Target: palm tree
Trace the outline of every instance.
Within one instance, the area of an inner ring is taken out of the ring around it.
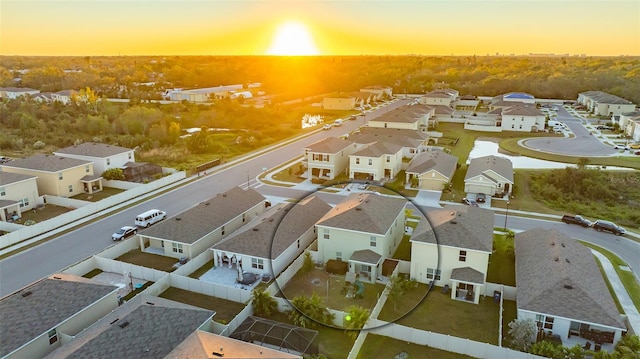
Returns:
[[[288,313],[290,319],[297,325],[307,328],[313,328],[319,323],[328,324],[332,324],[334,316],[327,308],[323,306],[322,299],[314,292],[311,297],[301,296],[295,297],[290,303],[296,308]]]
[[[272,297],[270,293],[263,289],[255,289],[252,293],[252,302],[255,315],[260,316],[268,316],[273,312],[277,310],[277,304],[276,300]]]
[[[345,317],[345,321],[344,326],[348,336],[354,339],[358,336],[360,329],[362,329],[370,317],[370,310],[359,306],[352,305],[347,310],[347,314]]]

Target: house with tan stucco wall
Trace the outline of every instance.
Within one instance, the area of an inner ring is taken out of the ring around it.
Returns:
[[[303,164],[307,169],[307,179],[318,178],[330,180],[343,173],[347,170],[349,163],[349,156],[356,151],[356,143],[348,139],[337,138],[331,136],[315,142],[304,149],[304,155]]]
[[[442,191],[451,182],[456,170],[458,162],[458,158],[443,151],[437,150],[418,153],[410,162],[405,172],[405,184],[407,187],[426,190],[431,190]]]
[[[79,159],[92,162],[96,173],[101,174],[108,169],[117,168],[123,168],[128,162],[135,162],[135,150],[119,146],[93,142],[85,142],[83,143],[63,148],[53,152],[57,156]]]
[[[349,156],[349,179],[379,181],[383,179],[393,179],[401,171],[402,165],[402,147],[398,145],[388,142],[375,142],[357,150]]]
[[[623,113],[635,111],[636,105],[630,101],[620,97],[600,91],[587,91],[579,94],[577,99],[578,103],[586,107],[589,112],[595,115],[602,116],[608,116],[619,115]]]
[[[18,218],[22,217],[22,212],[35,208],[38,204],[38,198],[37,177],[32,175],[28,175],[6,172],[0,172],[0,221],[12,221]]]

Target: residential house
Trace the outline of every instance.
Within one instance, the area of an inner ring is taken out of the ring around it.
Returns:
[[[368,86],[360,89],[361,92],[365,92],[373,94],[374,96],[373,100],[376,101],[382,100],[388,98],[392,98],[393,96],[393,91],[392,87],[388,86],[378,85],[374,85],[372,86]]]
[[[316,238],[315,223],[332,208],[327,203],[314,195],[295,203],[280,203],[245,225],[242,229],[235,232],[212,247],[215,267],[226,265],[231,267],[236,266],[240,279],[243,272],[249,272],[263,276],[277,276],[297,258]]]
[[[402,106],[385,113],[374,119],[368,120],[368,127],[374,127],[403,129],[418,130],[427,129],[429,125],[429,121],[435,114],[435,108],[421,104],[411,104],[409,105]]]
[[[6,87],[0,89],[0,99],[16,99],[21,96],[28,96],[35,95],[41,91],[29,88]]]
[[[402,157],[408,159],[413,158],[416,154],[425,150],[431,142],[437,142],[437,138],[432,137],[433,132],[427,132],[404,129],[385,128],[375,127],[364,127],[352,134],[348,138],[356,143],[356,149],[361,148],[372,143],[381,141],[394,144],[402,147]]]
[[[411,247],[411,262],[410,277],[421,283],[425,283],[443,287],[447,285],[451,289],[451,298],[457,300],[478,303],[482,289],[485,284],[489,260],[493,247],[493,236],[494,212],[486,209],[470,206],[448,205],[441,209],[429,210],[426,214],[428,221],[423,218],[413,232],[410,239]]]
[[[185,211],[158,223],[138,233],[141,250],[170,257],[192,259],[258,216],[264,212],[266,201],[264,197],[252,189],[244,190],[238,187],[234,187],[229,190],[205,201]]]
[[[37,178],[38,193],[42,195],[48,195],[64,197],[71,197],[83,193],[91,193],[103,190],[102,177],[98,175],[94,175],[93,163],[90,161],[44,154],[37,154],[37,155],[0,164],[0,171],[5,172],[36,176]]]
[[[63,148],[53,152],[54,155],[69,158],[73,158],[92,162],[96,173],[101,174],[108,169],[125,167],[128,162],[135,162],[135,150],[118,146],[93,142],[82,142],[84,143]]]
[[[571,338],[593,341],[598,350],[598,346],[617,343],[626,328],[597,263],[590,249],[557,230],[536,228],[516,234],[515,243],[517,298],[517,319],[530,319],[535,320],[541,333],[556,335],[564,342]]]
[[[381,265],[385,258],[392,256],[403,238],[405,219],[405,208],[407,201],[403,198],[381,195],[377,193],[355,193],[348,196],[341,202],[334,207],[318,221],[316,225],[318,236],[318,252],[324,263],[330,260],[345,261],[349,263],[349,272],[359,274],[361,280],[375,282],[377,277],[381,275]]]
[[[392,179],[401,171],[402,165],[402,147],[393,143],[380,141],[370,144],[356,151],[349,156],[349,178],[366,180],[379,181],[385,179]]]
[[[63,104],[68,104],[77,93],[77,91],[73,90],[62,90],[51,94],[52,100],[55,101],[61,102]]]
[[[229,97],[233,92],[243,90],[243,84],[238,84],[236,85],[220,86],[216,87],[185,90],[179,89],[170,90],[165,93],[165,97],[167,97],[172,101],[204,102],[209,102],[213,99],[223,99]]]
[[[420,102],[426,105],[435,106],[444,106],[450,108],[455,108],[455,103],[459,97],[459,91],[451,89],[437,89],[427,93],[421,97]]]
[[[512,162],[507,158],[491,155],[471,159],[464,181],[464,191],[470,193],[483,193],[489,196],[502,197],[511,195],[514,183],[513,170]]]
[[[341,93],[337,93],[330,95],[323,98],[323,109],[334,110],[353,110],[356,106],[360,106],[356,102],[357,98],[351,94]]]
[[[501,114],[501,127],[503,131],[536,132],[545,128],[545,114],[534,105],[525,104],[523,105],[516,105],[508,107],[502,109]]]
[[[451,182],[457,167],[458,158],[443,151],[437,150],[423,152],[418,154],[410,161],[405,173],[405,185],[412,188],[441,191],[445,189],[447,185]]]
[[[37,177],[32,175],[27,175],[16,173],[4,172],[0,172],[0,221],[12,221],[22,217],[22,212],[35,208],[38,204],[38,198]]]
[[[53,101],[52,92],[41,92],[34,94],[30,95],[33,100],[37,102],[44,103],[49,103]]]
[[[166,299],[143,294],[139,294],[75,337],[69,338],[67,343],[50,354],[45,358],[49,359],[114,358],[131,358],[141,359],[174,358],[168,355],[198,329],[211,330],[211,323],[215,312]]]
[[[0,299],[0,358],[41,358],[58,348],[69,338],[76,335],[113,310],[118,307],[118,287],[114,286],[99,284],[89,279],[73,275],[58,273],[36,282],[14,293]]]
[[[631,112],[635,111],[636,105],[630,101],[601,91],[589,91],[585,92],[579,93],[577,101],[580,104],[586,107],[589,112],[595,115],[602,116],[608,116],[619,115],[623,113]]]
[[[640,141],[640,128],[638,128],[638,123],[640,120],[640,110],[634,110],[636,111],[622,113],[618,116],[612,116],[612,123],[618,123],[620,129],[624,131],[626,135],[630,137],[634,142]],[[614,119],[617,118],[617,121]]]
[[[311,144],[304,149],[305,153],[305,158],[302,164],[306,164],[307,172],[307,178],[333,179],[337,176],[345,172],[349,163],[349,157],[356,149],[356,143],[347,139],[342,139],[331,136],[315,142]]]

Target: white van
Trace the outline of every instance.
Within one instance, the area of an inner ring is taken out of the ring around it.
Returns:
[[[553,120],[549,120],[548,122],[548,126],[549,128],[560,127],[564,127],[564,123],[560,121]]]
[[[167,215],[166,212],[157,209],[153,209],[136,216],[134,224],[137,226],[142,227],[148,227],[153,224],[161,220],[165,219]]]
[[[343,122],[341,119],[338,119],[334,121],[333,126],[336,127],[342,126]]]

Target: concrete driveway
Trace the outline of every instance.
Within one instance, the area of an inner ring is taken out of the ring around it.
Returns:
[[[427,190],[419,190],[417,195],[411,200],[414,205],[424,207],[431,207],[440,208],[442,207],[439,203],[442,193],[441,191]]]

